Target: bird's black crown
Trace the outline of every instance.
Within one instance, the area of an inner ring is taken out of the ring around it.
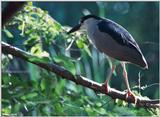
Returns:
[[[80,19],[80,23],[82,23],[86,20],[90,18],[93,18],[98,20],[102,19],[100,17],[93,15],[87,15],[85,16]]]

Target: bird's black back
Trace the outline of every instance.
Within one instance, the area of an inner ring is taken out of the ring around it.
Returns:
[[[98,27],[100,31],[108,34],[118,43],[123,46],[127,46],[131,48],[133,48],[137,50],[141,53],[141,51],[138,45],[129,32],[121,26],[116,23],[112,21],[107,19],[105,19],[101,20],[98,24]]]

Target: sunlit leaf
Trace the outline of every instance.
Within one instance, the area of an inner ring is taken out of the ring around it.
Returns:
[[[22,30],[20,35],[23,36],[24,36],[25,23],[23,20],[22,25]]]
[[[3,114],[1,115],[10,115],[11,111],[11,106],[7,106],[7,107],[2,108],[2,112]]]
[[[80,49],[84,48],[84,43],[81,39],[77,39],[76,42],[76,43],[79,49],[80,47]]]
[[[41,54],[42,50],[40,46],[33,46],[31,49],[31,54],[37,55]]]
[[[6,34],[8,38],[14,38],[13,34],[9,31],[9,30],[5,29],[3,30],[5,34]]]
[[[61,25],[58,23],[54,23],[54,26],[58,32],[61,28]]]
[[[24,45],[31,46],[31,47],[35,45],[36,43],[35,44],[36,40],[33,38],[31,38],[27,40],[24,42]]]
[[[102,103],[98,102],[97,101],[96,106],[101,107],[102,105]]]
[[[27,2],[27,5],[32,6],[33,6],[33,3],[31,2]]]

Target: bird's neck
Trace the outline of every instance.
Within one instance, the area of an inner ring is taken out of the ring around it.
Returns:
[[[94,34],[97,28],[97,23],[99,22],[91,22],[93,23],[88,23],[87,28],[86,26],[87,32],[88,38],[89,38],[91,43],[95,43],[94,36]]]
[[[98,21],[92,21],[87,23],[87,27],[86,27],[88,35],[92,34],[92,32],[93,34],[95,29],[96,29]]]

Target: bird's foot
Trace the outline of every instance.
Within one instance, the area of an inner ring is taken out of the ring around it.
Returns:
[[[133,92],[129,91],[127,91],[126,95],[126,99],[129,98],[133,99],[134,100],[134,104],[137,104],[137,98]]]
[[[109,93],[110,91],[110,87],[108,83],[108,81],[105,81],[104,85],[105,87],[106,93]]]

